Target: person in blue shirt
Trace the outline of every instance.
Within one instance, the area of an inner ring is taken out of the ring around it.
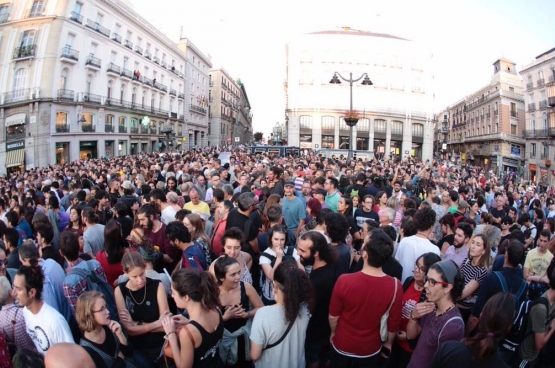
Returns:
[[[183,252],[182,260],[178,268],[193,268],[202,271],[207,269],[207,263],[203,249],[198,245],[192,241],[192,238],[190,233],[183,223],[178,221],[172,221],[166,227],[166,233],[171,245],[182,250]]]

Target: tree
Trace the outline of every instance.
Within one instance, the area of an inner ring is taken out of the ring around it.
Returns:
[[[253,135],[255,141],[261,141],[263,137],[263,133],[261,132],[255,132]]]

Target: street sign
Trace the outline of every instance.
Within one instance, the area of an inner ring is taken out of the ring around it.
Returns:
[[[235,142],[240,142],[240,137],[235,137]]]

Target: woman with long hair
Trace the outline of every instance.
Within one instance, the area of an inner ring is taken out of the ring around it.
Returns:
[[[110,313],[103,294],[97,291],[87,291],[82,294],[78,298],[75,316],[82,334],[80,341],[80,345],[97,354],[90,354],[96,366],[117,367],[126,367],[124,359],[133,357],[133,349],[128,343],[120,324],[116,321],[111,319]]]
[[[224,366],[218,353],[224,330],[224,322],[219,309],[219,289],[213,276],[207,272],[188,268],[176,271],[172,277],[172,295],[178,308],[187,310],[190,320],[180,329],[176,330],[177,324],[182,324],[187,320],[172,318],[171,314],[162,319],[163,327],[172,350],[174,362],[177,368],[205,367],[216,368]]]
[[[197,244],[202,247],[206,258],[206,263],[210,265],[212,258],[212,250],[210,246],[210,239],[206,234],[204,228],[204,223],[201,217],[197,214],[192,213],[185,216],[183,223],[187,228],[191,235],[191,239]]]
[[[263,216],[262,214],[263,229],[267,230],[270,223],[269,218],[268,220],[267,212],[270,207],[274,205],[280,205],[281,203],[281,196],[277,194],[271,194],[266,201],[266,203],[264,207]]]
[[[222,238],[223,256],[234,258],[238,263],[241,270],[240,277],[240,281],[248,283],[252,285],[253,283],[252,275],[250,271],[252,264],[252,258],[250,254],[241,250],[241,245],[244,239],[242,231],[236,227],[232,227],[224,232]],[[210,265],[209,272],[215,275],[214,271],[215,261]]]
[[[407,366],[409,362],[414,349],[416,340],[408,340],[406,332],[410,314],[417,303],[426,301],[426,294],[424,290],[425,278],[430,267],[435,263],[441,261],[440,256],[432,252],[423,254],[416,260],[413,271],[414,277],[408,277],[403,284],[403,292],[402,305],[401,322],[399,330],[396,335],[392,349],[389,368],[403,368]]]
[[[465,324],[470,315],[471,309],[475,303],[477,298],[479,287],[487,275],[489,269],[489,265],[491,254],[491,244],[488,239],[484,234],[477,234],[472,238],[467,257],[463,261],[461,265],[460,271],[464,279],[465,286],[461,295],[457,302],[458,307]]]
[[[416,304],[410,315],[410,319],[407,325],[407,336],[409,340],[420,336],[409,363],[408,368],[414,368],[427,367],[440,346],[447,341],[459,341],[464,337],[465,325],[455,304],[464,289],[464,280],[456,264],[450,260],[445,260],[436,263],[431,266],[425,278],[424,288],[427,301]]]
[[[480,218],[481,211],[477,200],[471,199],[468,202],[469,206],[469,210],[466,215],[465,217],[472,219],[475,221],[476,225],[479,225],[481,222],[481,216]]]
[[[146,277],[146,264],[140,253],[129,251],[124,254],[121,263],[128,280],[119,284],[114,291],[116,304],[121,323],[126,331],[130,342],[135,349],[141,350],[152,363],[156,362],[164,343],[164,330],[162,326],[162,320],[170,314],[166,295],[163,285],[157,280]]]
[[[117,280],[119,276],[123,274],[123,270],[121,262],[123,256],[124,248],[123,249],[124,240],[122,234],[120,223],[115,220],[111,220],[104,226],[104,249],[98,252],[96,256],[96,259],[101,265],[106,274],[107,280],[110,285],[117,286]]]
[[[439,241],[438,245],[442,254],[444,254],[447,250],[454,242],[455,222],[455,218],[453,214],[447,212],[439,221],[440,225],[443,236],[443,238]]]
[[[388,198],[387,193],[384,191],[379,191],[376,196],[376,202],[378,209],[377,211],[380,216],[380,212],[387,206],[387,202]]]
[[[354,217],[354,213],[358,208],[362,208],[362,205],[360,197],[358,195],[354,195],[356,196],[351,197],[353,205],[353,215]]]
[[[353,216],[353,210],[352,199],[348,196],[342,196],[338,202],[338,213],[342,214],[347,220],[349,228],[349,233],[351,237],[347,236],[346,242],[349,246],[353,246],[355,241],[360,241],[360,234],[357,227],[356,222]]]
[[[77,233],[78,237],[82,237],[83,236],[84,228],[84,224],[83,224],[81,215],[82,209],[78,207],[74,206],[73,205],[70,211],[70,221],[66,228],[62,231],[72,231],[76,233]]]
[[[401,223],[401,222],[403,215],[403,206],[400,206],[400,200],[394,196],[393,196],[387,199],[386,206],[393,209],[395,212],[395,217],[392,223],[395,228],[398,229]],[[421,202],[424,203],[426,202]]]
[[[276,304],[260,308],[255,315],[250,336],[251,347],[250,356],[256,367],[305,367],[305,355],[304,348],[307,328],[310,316],[309,311],[312,307],[313,295],[311,282],[305,272],[299,269],[294,261],[286,260],[278,265],[273,274],[273,288]]]
[[[296,249],[285,248],[285,245],[289,243],[289,237],[287,229],[283,225],[278,225],[270,228],[268,232],[269,243],[269,248],[265,250],[261,253],[259,261],[261,272],[261,281],[260,286],[262,290],[262,300],[266,306],[276,304],[274,286],[274,272],[286,256],[295,260],[298,268],[304,271],[304,267],[301,262]]]
[[[311,198],[311,199],[307,201],[306,208],[307,217],[307,221],[305,225],[305,230],[311,230],[315,228],[317,224],[316,222],[316,218],[321,210],[322,209],[322,205],[321,204],[317,199]]]
[[[245,349],[245,344],[250,343],[243,334],[239,335],[237,331],[241,329],[248,334],[250,330],[249,320],[254,317],[258,309],[264,305],[253,286],[248,283],[240,281],[241,268],[238,262],[233,258],[226,256],[222,256],[215,261],[214,272],[220,291],[219,295],[220,309],[223,315],[224,325],[224,339],[220,348],[220,353],[223,361],[229,365],[242,368],[253,367],[249,357],[244,355]],[[235,348],[231,346],[234,340],[238,340]],[[236,351],[231,352],[232,349]]]
[[[513,322],[515,305],[516,301],[513,294],[500,292],[492,296],[485,304],[481,314],[478,326],[478,333],[473,337],[464,342],[458,341],[450,341],[443,344],[436,353],[431,363],[430,368],[456,367],[504,367],[508,366],[498,356],[497,351],[511,327]]]

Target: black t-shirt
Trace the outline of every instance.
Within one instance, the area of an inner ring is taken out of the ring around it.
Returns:
[[[239,212],[238,208],[233,208],[230,212],[227,219],[226,226],[226,230],[235,227],[239,228],[243,233],[248,232],[248,234],[244,234],[245,238],[245,244],[242,245],[242,250],[245,251],[250,252],[251,249],[248,243],[257,237],[258,233],[258,229],[256,227],[248,217]]]
[[[454,234],[450,234],[450,235],[445,236],[439,241],[438,246],[441,249],[442,248],[444,243],[448,243],[451,245],[453,245],[454,241]]]
[[[473,349],[466,346],[463,342],[455,341],[449,341],[440,346],[431,363],[430,368],[441,368],[445,367],[456,368],[465,368],[469,367],[478,368],[508,368],[509,366],[502,361],[495,353],[488,357],[481,360],[482,361],[477,362],[473,359],[474,351]]]
[[[356,195],[357,196],[362,200],[368,193],[368,192],[365,186],[364,186],[360,184],[356,183],[346,188],[345,195],[346,195],[352,198],[352,197]]]
[[[333,264],[327,264],[324,266],[312,270],[310,274],[310,279],[313,286],[314,294],[314,309],[307,328],[306,337],[306,342],[316,342],[328,338],[331,333],[328,320],[329,314],[329,306],[333,290],[336,280],[336,272]]]
[[[11,251],[9,255],[7,257],[7,263],[6,268],[13,268],[18,269],[22,265],[19,257],[19,253],[17,247],[15,250]]]
[[[495,218],[502,218],[507,215],[508,215],[508,211],[506,207],[502,207],[504,208],[501,210],[497,209],[497,207],[495,207],[490,209],[490,214]]]
[[[121,226],[122,235],[124,240],[125,246],[129,245],[128,244],[126,239],[130,234],[133,227],[133,219],[128,216],[124,216],[126,217],[119,217],[115,219]]]
[[[358,208],[355,212],[354,214],[354,218],[356,222],[357,228],[360,230],[362,227],[362,225],[366,219],[370,219],[375,220],[379,225],[379,218],[378,214],[374,211],[372,210],[369,212],[365,212],[362,208]]]
[[[396,278],[401,281],[402,279],[402,272],[403,268],[401,264],[392,256],[382,267],[382,271],[387,275]],[[362,271],[364,264],[364,259],[361,257],[358,261],[354,267],[353,272]]]

